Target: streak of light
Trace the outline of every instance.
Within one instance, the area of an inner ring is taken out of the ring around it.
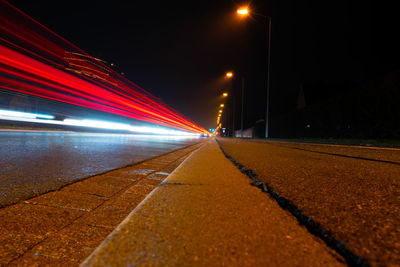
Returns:
[[[61,102],[114,114],[173,128],[177,130],[199,133],[209,133],[205,129],[198,125],[140,87],[128,80],[112,69],[105,65],[106,61],[90,56],[85,52],[14,7],[5,1],[0,1],[0,59],[0,89],[12,91]]]
[[[98,58],[93,57],[89,55],[72,52],[69,52],[69,53],[80,56],[85,57],[96,60],[97,61],[104,62],[102,63],[107,63],[107,62]]]
[[[54,120],[54,116],[48,115],[30,113],[2,110],[0,110],[0,120],[16,121],[23,122],[28,122],[42,124],[46,124],[68,126],[74,126],[78,127],[91,128],[113,130],[129,131],[129,132],[149,134],[165,135],[184,136],[199,136],[199,133],[194,133],[168,129],[166,128],[154,127],[134,126],[127,124],[118,123],[105,121],[91,120],[87,119],[82,120],[70,119],[65,119],[64,121]]]
[[[34,118],[43,119],[53,119],[56,118],[52,115],[41,114],[33,113],[22,112],[18,111],[4,110],[0,110],[0,116],[6,116],[12,118],[31,118],[36,119]]]
[[[110,106],[134,113],[147,116],[168,124],[172,127],[184,130],[193,130],[197,132],[202,132],[201,127],[196,127],[190,122],[182,120],[172,114],[168,114],[159,110],[154,106],[149,107],[141,104],[137,101],[130,101],[112,92],[87,81],[71,75],[9,49],[0,45],[0,62],[8,68],[2,68],[2,73],[11,74],[15,77],[23,78],[29,83],[5,77],[0,78],[0,82],[2,81],[9,85],[14,86],[14,90],[21,92],[20,88],[30,88],[24,92],[31,95],[36,92],[40,92],[40,96],[46,98],[50,96],[58,95],[58,100],[62,101],[66,99],[74,99],[75,104],[82,104],[83,101],[74,96],[84,97],[91,101],[95,101],[93,104],[100,102],[104,105],[104,110],[113,113],[109,107]],[[52,91],[42,86],[52,87]],[[1,89],[5,87],[0,84]]]

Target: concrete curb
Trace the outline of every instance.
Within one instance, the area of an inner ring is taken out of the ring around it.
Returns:
[[[91,261],[98,255],[100,251],[106,247],[109,242],[113,239],[117,232],[121,231],[122,228],[126,225],[128,221],[138,209],[142,208],[141,207],[147,200],[148,199],[152,197],[152,195],[157,194],[157,191],[161,189],[160,188],[159,186],[163,184],[179,169],[180,169],[183,164],[191,158],[193,154],[204,146],[204,142],[201,146],[192,152],[190,154],[180,165],[161,182],[162,183],[158,186],[143,199],[129,214],[116,228],[112,231],[98,247],[83,261],[80,266],[89,266]]]

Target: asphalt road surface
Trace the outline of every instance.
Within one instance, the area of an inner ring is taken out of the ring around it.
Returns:
[[[202,141],[202,138],[190,137],[168,137],[125,134],[81,133],[65,132],[44,132],[0,131],[0,207],[14,203],[20,200],[52,190],[56,189],[74,180],[124,166],[156,156]]]
[[[319,223],[337,239],[343,242],[352,252],[361,257],[368,260],[371,265],[378,266],[400,266],[400,149],[316,144],[272,142],[219,138],[219,140],[226,153],[248,169],[252,169],[262,181],[272,188],[282,196],[291,201],[308,216]]]

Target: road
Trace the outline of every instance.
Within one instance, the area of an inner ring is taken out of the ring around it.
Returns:
[[[353,253],[367,260],[374,266],[400,266],[400,149],[316,144],[292,143],[224,139],[220,137],[219,141],[225,152],[247,168],[252,170],[257,174],[259,179],[275,190],[279,195],[289,200],[308,216],[318,223],[335,238],[343,242]]]
[[[40,194],[47,191],[56,189],[74,180],[124,166],[172,151],[201,141],[203,139],[192,137],[168,137],[122,134],[83,133],[65,132],[44,132],[0,131],[0,207]]]

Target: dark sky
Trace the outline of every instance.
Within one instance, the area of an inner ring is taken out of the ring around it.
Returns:
[[[240,21],[235,14],[236,8],[243,2],[230,0],[206,1],[79,1],[9,0],[12,4],[92,55],[117,64],[117,70],[126,74],[129,79],[206,128],[214,127],[221,89],[229,89],[230,83],[223,79],[226,70],[233,70],[245,78],[245,127],[250,126],[257,120],[263,118],[265,113],[265,94],[267,27],[265,18],[256,16]],[[362,1],[296,1],[271,0],[267,1],[252,1],[251,6],[254,11],[272,17],[271,80],[271,116],[279,115],[294,108],[300,84],[306,82],[360,82],[399,68],[399,44],[396,40],[398,28],[396,9],[385,4],[378,5],[369,0]],[[235,88],[239,85],[237,80],[233,83]]]

